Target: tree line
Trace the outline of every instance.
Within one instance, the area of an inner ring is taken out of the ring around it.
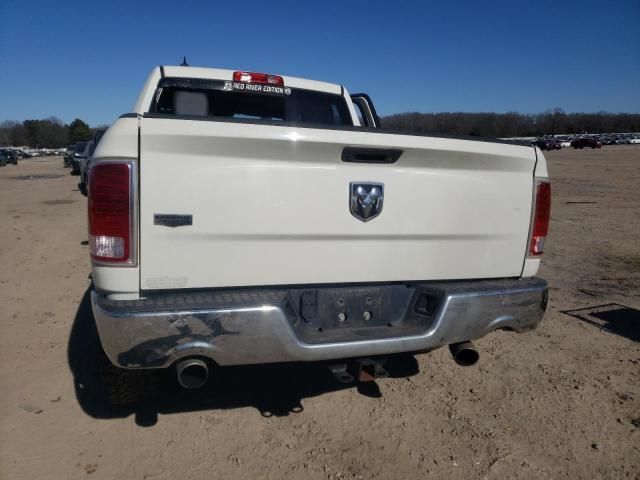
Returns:
[[[488,137],[527,137],[560,134],[604,133],[623,132],[640,132],[640,114],[597,112],[599,113],[566,113],[560,107],[540,114],[523,114],[514,112],[502,113],[476,113],[454,112],[430,113],[403,113],[383,117],[381,122],[383,128],[418,133],[436,133]],[[94,130],[86,122],[77,118],[67,125],[55,117],[40,120],[27,120],[21,123],[10,121],[0,122],[0,146],[24,146],[40,148],[59,148],[92,138]]]
[[[60,119],[53,117],[41,120],[26,120],[23,122],[6,121],[0,124],[0,146],[26,146],[34,148],[61,148],[82,141],[90,140],[93,136],[94,129],[91,129],[87,123],[82,120],[77,118],[68,124],[63,123]]]
[[[528,137],[561,134],[640,132],[640,114],[597,112],[599,113],[566,113],[560,107],[540,114],[523,114],[514,112],[502,113],[474,113],[454,112],[432,113],[404,113],[387,116],[381,119],[383,128],[418,133],[437,133],[500,138],[513,137]]]

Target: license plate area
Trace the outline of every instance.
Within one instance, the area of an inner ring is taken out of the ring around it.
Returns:
[[[290,312],[294,312],[292,325],[299,338],[306,343],[324,343],[397,337],[424,333],[430,328],[435,318],[439,301],[437,296],[408,285],[384,285],[379,286],[302,289],[289,291],[289,302]]]

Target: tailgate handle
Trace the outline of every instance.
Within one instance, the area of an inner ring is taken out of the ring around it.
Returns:
[[[403,152],[402,150],[398,149],[376,148],[345,147],[342,152],[342,162],[359,163],[394,164],[397,161]]]

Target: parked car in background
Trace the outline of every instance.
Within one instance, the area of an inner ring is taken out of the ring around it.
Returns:
[[[86,182],[86,177],[87,165],[89,160],[93,154],[95,149],[93,139],[87,143],[87,144],[80,160],[79,170],[80,177],[80,181],[78,184],[78,188],[81,193],[86,196],[87,195]]]
[[[532,143],[533,146],[536,146],[542,150],[558,150],[562,148],[561,144],[558,140],[548,137],[550,138],[540,138],[533,142]]]
[[[81,159],[80,170],[81,180],[78,186],[81,193],[86,196],[88,187],[88,173],[92,163],[93,154],[106,130],[103,129],[95,131],[93,140],[89,142],[85,151],[85,158]]]
[[[67,146],[63,159],[63,164],[65,168],[73,166],[72,165],[72,160],[75,148],[75,144],[74,144]]]
[[[72,152],[71,165],[72,170],[71,173],[73,175],[80,175],[80,164],[84,156],[85,150],[88,142],[78,142],[74,147]]]
[[[80,159],[79,169],[80,169],[81,182],[85,181],[84,180],[84,176],[86,167],[88,160],[92,155],[95,149],[93,140],[90,140],[86,145],[84,150]]]
[[[17,156],[18,160],[20,160],[26,158],[24,151],[21,149],[12,149],[13,151]]]
[[[600,137],[600,141],[602,145],[615,145],[624,144],[624,139],[621,137],[614,135],[610,136],[606,136]]]
[[[2,150],[4,151],[0,151],[0,167],[6,166],[8,162],[9,156],[7,152],[6,154],[6,151]]]
[[[593,138],[585,137],[575,139],[571,142],[571,146],[575,149],[581,149],[586,147],[594,149],[599,148],[602,146],[601,142]]]
[[[540,148],[540,150],[551,150],[549,142],[545,139],[537,139],[531,143],[531,145]]]
[[[2,149],[0,152],[3,156],[5,160],[5,165],[10,163],[14,165],[17,165],[19,156],[17,152],[15,150],[11,149]]]

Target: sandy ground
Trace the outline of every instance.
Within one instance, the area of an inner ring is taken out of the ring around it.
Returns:
[[[640,478],[640,146],[547,153],[553,184],[552,225],[541,275],[550,282],[551,298],[546,318],[538,330],[522,335],[500,331],[477,342],[482,358],[474,368],[456,367],[445,349],[402,362],[394,376],[368,388],[345,387],[334,382],[322,368],[311,366],[275,366],[225,369],[208,388],[194,392],[178,391],[167,376],[154,374],[139,377],[147,398],[132,406],[111,407],[104,399],[102,361],[87,297],[89,267],[86,241],[85,200],[76,189],[77,177],[71,177],[59,158],[32,159],[0,169],[0,319],[3,328],[0,337],[0,479],[116,478],[120,479],[231,478],[260,479],[295,478],[313,479],[478,478]]]

